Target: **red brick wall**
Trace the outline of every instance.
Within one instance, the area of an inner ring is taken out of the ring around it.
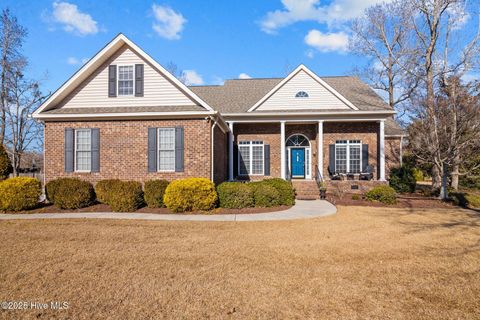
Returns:
[[[217,125],[214,130],[214,183],[218,184],[224,181],[228,180],[228,134],[224,133]]]
[[[401,156],[400,151],[400,147],[401,141],[400,137],[386,137],[385,140],[385,153],[386,173],[386,177],[388,180],[390,169],[392,168],[399,167],[401,162],[400,159]]]
[[[202,118],[193,120],[151,120],[103,121],[81,122],[45,122],[45,176],[47,181],[59,177],[77,177],[94,182],[103,179],[117,178],[127,180],[144,181],[150,179],[163,179],[172,180],[187,177],[203,177],[210,178],[210,134],[211,124]],[[173,127],[183,125],[185,137],[184,172],[161,172],[149,173],[147,169],[147,143],[149,127]],[[64,128],[100,128],[100,173],[67,173],[64,169]]]

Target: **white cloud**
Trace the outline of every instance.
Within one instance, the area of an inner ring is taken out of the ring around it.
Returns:
[[[309,31],[304,40],[306,44],[316,49],[321,52],[329,52],[333,51],[346,52],[348,48],[348,35],[343,32],[333,33],[323,33],[318,30],[313,29]]]
[[[251,79],[251,76],[245,73],[240,73],[238,77],[240,79]]]
[[[86,58],[79,59],[75,57],[68,57],[66,62],[70,65],[77,65],[82,64],[82,65],[86,63],[86,62],[90,59]]]
[[[77,65],[79,62],[77,58],[73,57],[69,57],[67,60],[67,64],[72,65]]]
[[[53,10],[51,19],[55,22],[63,25],[63,29],[68,32],[72,32],[82,36],[90,34],[96,34],[99,30],[97,26],[97,23],[89,14],[79,11],[77,5],[66,2],[53,2]]]
[[[184,70],[183,73],[183,75],[185,79],[185,84],[188,85],[203,85],[204,83],[204,81],[201,75],[200,75],[194,70]]]
[[[384,0],[334,0],[330,3],[325,5],[321,5],[320,0],[282,0],[284,9],[268,12],[264,19],[260,22],[261,27],[264,32],[273,33],[278,29],[301,21],[316,21],[320,23],[325,23],[330,24],[334,22],[344,22],[350,19],[361,16],[366,8],[374,4],[384,2]]]
[[[184,25],[187,21],[180,12],[179,14],[170,8],[170,7],[153,4],[152,9],[156,22],[152,26],[155,32],[160,36],[167,39],[172,40],[180,39],[180,34],[184,27]]]
[[[310,49],[308,49],[305,53],[305,54],[308,58],[313,59],[315,55],[314,50]]]

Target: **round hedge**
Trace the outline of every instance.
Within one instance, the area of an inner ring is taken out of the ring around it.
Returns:
[[[109,204],[112,210],[116,212],[131,212],[135,211],[141,207],[144,203],[142,186],[140,182],[134,181],[119,181],[112,183],[111,189],[108,193],[108,200],[107,204]]]
[[[254,197],[255,207],[270,207],[279,206],[281,202],[280,198],[281,198],[280,194],[277,189],[270,185],[266,183],[262,182],[256,183],[251,183],[253,189]]]
[[[217,194],[213,182],[205,178],[187,178],[185,179],[175,180],[170,183],[166,189],[164,197],[164,202],[167,208],[175,212],[197,211],[200,210],[204,211],[214,209],[217,199]]]
[[[387,204],[395,204],[396,202],[396,194],[395,190],[391,187],[386,185],[382,185],[373,188],[365,194],[365,198],[370,201],[378,201]]]
[[[280,197],[279,201],[279,205],[282,205],[291,206],[295,204],[295,192],[291,182],[285,180],[280,178],[272,178],[270,179],[266,179],[261,182],[268,185],[269,185],[275,188],[278,192]]]
[[[167,180],[150,180],[145,182],[144,187],[144,198],[146,203],[149,208],[161,208],[165,206],[163,200],[166,189],[169,183]]]
[[[93,186],[91,183],[77,178],[60,178],[50,181],[46,185],[46,193],[47,199],[60,209],[76,209],[86,207],[92,204],[95,199],[95,194]]]
[[[217,186],[217,190],[219,201],[219,206],[223,208],[229,208],[238,209],[250,207],[254,207],[254,201],[253,190],[248,184],[239,182],[225,182]]]
[[[41,194],[41,186],[40,181],[34,178],[24,177],[14,177],[0,182],[0,209],[6,211],[19,211],[33,208],[38,204],[38,200]]]
[[[95,186],[95,190],[96,196],[98,201],[105,204],[109,204],[110,203],[110,199],[111,193],[113,189],[116,184],[122,183],[122,181],[118,179],[104,179],[106,180],[101,180],[97,182]]]

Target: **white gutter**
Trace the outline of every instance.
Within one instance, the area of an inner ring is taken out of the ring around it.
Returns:
[[[293,117],[304,116],[316,116],[314,115],[323,116],[333,116],[356,115],[392,115],[397,113],[393,110],[385,110],[363,111],[358,111],[341,111],[337,112],[333,111],[304,112],[297,111],[295,112],[264,112],[242,113],[223,113],[224,118],[233,117],[266,117],[270,116],[283,117],[295,116]]]
[[[60,120],[69,119],[73,120],[88,119],[96,118],[94,119],[103,119],[126,118],[170,118],[174,117],[183,118],[191,118],[200,116],[204,116],[213,115],[217,113],[214,111],[190,111],[188,112],[142,112],[120,113],[104,113],[74,114],[51,114],[45,113],[33,114],[33,118],[41,120]]]
[[[218,121],[215,117],[210,117],[210,118],[214,123],[212,127],[211,128],[211,180],[213,183],[214,179],[214,131]]]

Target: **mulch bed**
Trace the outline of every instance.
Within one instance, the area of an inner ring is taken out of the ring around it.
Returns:
[[[360,206],[381,207],[404,208],[438,208],[451,209],[456,207],[453,203],[449,202],[442,201],[438,199],[429,197],[422,196],[418,194],[405,194],[397,196],[397,204],[393,205],[389,205],[378,202],[371,201],[361,198],[358,200],[353,200],[352,198],[353,194],[345,194],[340,197],[332,195],[327,195],[327,200],[336,205],[349,206]]]
[[[86,212],[112,212],[111,207],[105,204],[98,203],[91,206],[79,209],[72,209],[66,210],[60,209],[51,204],[42,203],[40,206],[35,209],[17,212],[3,212],[9,214],[13,213],[18,214],[54,213],[63,213]],[[279,207],[263,208],[251,208],[237,209],[217,208],[211,211],[197,212],[187,212],[181,214],[210,214],[214,215],[221,214],[245,214],[264,213],[287,210],[292,206],[277,206]],[[139,213],[166,214],[177,214],[166,208],[153,208],[143,207],[134,212]]]

